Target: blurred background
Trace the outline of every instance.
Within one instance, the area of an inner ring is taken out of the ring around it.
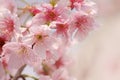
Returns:
[[[98,9],[97,21],[100,25],[99,26],[96,30],[91,32],[87,37],[85,40],[84,40],[79,44],[77,44],[71,48],[70,53],[74,56],[75,62],[76,62],[74,67],[71,72],[72,73],[79,79],[77,80],[120,80],[120,0],[94,0],[92,1],[96,2]]]

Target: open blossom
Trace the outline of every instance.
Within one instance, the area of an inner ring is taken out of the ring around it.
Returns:
[[[93,29],[95,26],[95,22],[93,17],[85,13],[81,12],[76,12],[78,13],[74,14],[72,18],[73,18],[71,24],[71,30],[72,32],[76,31],[76,32],[74,36],[75,38],[79,39],[83,38],[87,35],[89,31]]]
[[[47,50],[46,53],[46,59],[45,57],[46,62],[50,63],[51,64],[55,64],[55,63],[60,57],[60,55],[57,51],[57,49],[55,53],[55,51],[53,52],[49,50]]]
[[[54,29],[54,36],[61,38],[66,42],[64,43],[68,43],[70,38],[69,29],[69,25],[68,21],[64,22],[56,22],[52,25],[50,25],[50,28]]]
[[[58,48],[54,46],[57,40],[51,35],[52,33],[52,32],[48,26],[44,25],[45,26],[34,26],[30,28],[30,34],[27,36],[30,36],[25,38],[26,44],[27,42],[30,46],[31,44],[31,46],[36,53],[39,54],[40,54],[41,57],[45,58],[45,55],[47,50],[53,51],[56,49],[54,48]]]
[[[36,55],[30,47],[22,43],[13,42],[7,43],[3,46],[3,50],[2,55],[6,55],[4,57],[4,59],[9,59],[6,61],[8,69],[15,69],[19,68],[23,65],[26,64],[30,65],[34,65],[34,63],[35,63],[39,60],[38,55]]]
[[[49,24],[53,21],[61,21],[65,20],[66,17],[67,19],[67,15],[69,11],[68,9],[67,11],[66,5],[60,5],[62,4],[57,5],[54,7],[50,4],[42,4],[42,6],[41,6],[43,9],[43,11],[35,15],[35,16],[32,21],[33,24]]]
[[[59,69],[65,67],[63,68],[67,68],[71,63],[71,58],[65,55],[66,54],[60,55],[61,54],[56,54],[58,57],[56,57],[55,54],[51,54],[52,53],[45,55],[48,57],[42,61],[42,68],[37,68],[37,71],[36,72],[40,75],[41,74],[45,75],[49,75],[54,74],[52,73]],[[58,55],[59,55],[60,56],[58,56]]]
[[[46,58],[44,59],[44,63],[53,70],[60,69],[58,68],[64,67],[68,67],[72,62],[71,58],[67,56],[69,55],[66,54],[67,48],[67,46],[63,45],[61,46],[59,46],[58,50],[57,48],[57,53],[52,52],[48,51],[46,53]]]
[[[4,39],[9,41],[12,37],[14,35],[14,31],[15,32],[19,31],[19,25],[17,21],[17,16],[13,14],[8,10],[3,8],[3,9],[0,10],[0,37],[6,38]]]
[[[2,46],[7,42],[11,41],[11,40],[17,31],[18,33],[19,31],[19,27],[18,20],[16,19],[18,19],[16,15],[11,13],[8,9],[3,8],[1,9],[0,10],[0,55],[2,51]]]

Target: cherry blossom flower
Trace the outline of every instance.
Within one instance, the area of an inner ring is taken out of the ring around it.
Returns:
[[[42,68],[37,69],[37,73],[40,75],[41,74],[45,75],[49,75],[54,74],[52,73],[60,68],[66,67],[67,68],[71,63],[71,62],[70,58],[64,55],[61,56],[58,54],[55,55],[59,55],[57,59],[53,58],[55,57],[53,54],[51,57],[51,54],[49,54],[50,56],[47,58],[43,60],[42,64]],[[52,59],[52,63],[51,61]],[[48,56],[48,55],[47,54],[47,56]],[[54,61],[54,62],[53,63],[53,61]],[[53,57],[53,56],[54,56],[54,57]]]
[[[57,22],[55,23],[53,24],[55,25],[51,25],[50,28],[54,29],[55,33],[54,31],[54,36],[62,38],[65,42],[66,43],[68,43],[70,38],[69,29],[69,23],[67,22]]]
[[[54,7],[52,5],[48,4],[44,4],[41,6],[43,9],[43,11],[39,13],[34,17],[32,22],[34,23],[32,24],[48,24],[48,25],[53,21],[61,21],[65,20],[66,17],[67,19],[67,15],[69,11],[68,9],[67,11],[66,5],[62,5],[61,7],[61,4],[57,5]]]
[[[69,0],[70,2],[70,6],[72,10],[74,8],[76,3],[78,3],[80,5],[79,3],[81,3],[85,0]]]
[[[72,62],[68,56],[64,54],[65,55],[60,56],[58,60],[55,62],[54,66],[58,69],[62,67],[66,67],[70,65]]]
[[[52,64],[56,64],[54,63],[59,59],[60,55],[61,54],[57,53],[57,49],[56,52],[53,52],[49,50],[47,50],[46,53],[46,59],[45,59],[48,63]]]
[[[39,55],[43,58],[45,58],[46,52],[47,50],[54,51],[55,51],[56,47],[57,49],[57,44],[55,47],[55,45],[57,41],[51,34],[52,34],[52,32],[48,26],[45,25],[41,26],[34,26],[30,28],[30,35],[27,36],[30,36],[24,39],[25,41],[28,45],[33,45],[30,47],[32,47],[34,51],[38,54],[41,54]],[[35,27],[37,28],[34,28]]]
[[[37,60],[41,60],[37,57],[39,56],[35,54],[31,48],[23,43],[11,42],[10,43],[6,43],[3,47],[3,50],[2,54],[5,55],[5,59],[9,59],[7,61],[8,66],[7,66],[9,70],[14,69],[20,68],[22,65],[27,64],[31,66],[35,64],[37,62],[39,61]]]
[[[11,40],[14,36],[15,34],[16,36],[15,31],[16,33],[19,32],[19,27],[18,20],[16,19],[18,19],[16,15],[11,13],[8,9],[3,8],[1,9],[0,10],[0,55],[2,52],[2,48],[5,43],[11,41]]]
[[[90,30],[94,29],[95,25],[95,22],[93,17],[89,15],[85,14],[87,13],[81,12],[76,12],[78,13],[74,14],[73,19],[71,23],[71,31],[74,32],[75,30],[76,34],[75,32],[74,37],[76,37],[76,39],[80,39],[79,40],[83,38],[87,35]]]
[[[6,41],[7,39],[9,41],[14,34],[14,32],[19,32],[19,23],[17,22],[18,20],[17,21],[17,16],[11,13],[9,10],[5,9],[1,9],[0,12],[0,37],[4,37]]]

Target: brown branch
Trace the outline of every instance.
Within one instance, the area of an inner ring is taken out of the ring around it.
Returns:
[[[22,74],[22,76],[31,78],[35,80],[39,80],[39,79],[33,76],[25,74]]]
[[[17,80],[18,76],[19,77],[26,66],[26,64],[20,67],[20,68],[16,73],[13,79],[11,80]]]

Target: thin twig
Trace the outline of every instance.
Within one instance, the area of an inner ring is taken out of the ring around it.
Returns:
[[[26,64],[20,67],[20,68],[15,75],[13,79],[13,80],[17,80],[17,77],[19,77],[26,66]]]
[[[31,78],[35,80],[39,80],[39,79],[33,76],[25,74],[22,74],[22,76]]]

